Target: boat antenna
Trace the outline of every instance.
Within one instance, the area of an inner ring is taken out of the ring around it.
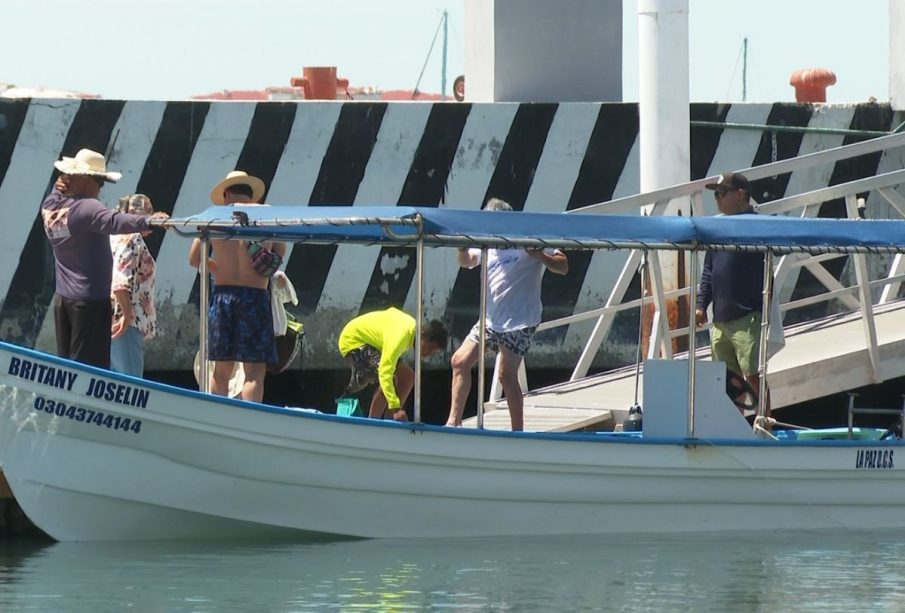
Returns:
[[[442,27],[444,30],[444,40],[446,37],[446,31],[445,27],[447,16],[447,12],[443,11],[440,22],[436,30],[426,57],[412,94],[412,99],[415,100],[420,92],[419,87],[439,34]],[[445,69],[444,72],[444,80],[443,87],[445,96]],[[445,46],[444,48],[444,65],[445,63]]]
[[[747,100],[747,61],[748,39],[747,37],[743,37],[743,50],[742,73],[742,100],[743,102]]]
[[[746,101],[747,91],[746,82],[747,60],[747,37],[744,37],[742,46],[739,50],[735,64],[729,78],[725,99],[729,100],[735,76],[737,72],[740,62],[742,65],[742,101]]]

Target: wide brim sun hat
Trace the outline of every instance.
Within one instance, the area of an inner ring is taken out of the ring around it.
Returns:
[[[259,178],[249,175],[243,171],[232,171],[212,188],[210,196],[213,203],[219,205],[225,204],[224,195],[224,191],[230,187],[236,185],[248,185],[253,191],[252,201],[258,204],[263,197],[265,190],[264,182]]]
[[[108,182],[115,183],[122,177],[122,173],[113,171],[108,171],[106,167],[106,161],[103,155],[90,149],[82,149],[73,157],[68,157],[64,156],[58,161],[54,163],[55,168],[65,175],[89,176],[100,177]]]

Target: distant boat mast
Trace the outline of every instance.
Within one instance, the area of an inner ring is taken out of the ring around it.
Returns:
[[[419,87],[439,34],[442,28],[443,34],[442,64],[441,66],[441,94],[444,99],[446,98],[447,75],[446,77],[447,67],[448,29],[448,11],[444,10],[441,15],[441,19],[433,38],[431,44],[412,94],[412,99],[416,99],[420,92]]]
[[[742,83],[742,100],[743,102],[747,100],[747,60],[748,38],[744,36],[743,41],[743,60]]]

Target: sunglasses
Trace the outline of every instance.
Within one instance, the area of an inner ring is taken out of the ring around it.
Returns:
[[[732,189],[726,189],[714,190],[715,197],[718,198],[722,198],[728,193],[735,191],[737,191],[737,187]]]

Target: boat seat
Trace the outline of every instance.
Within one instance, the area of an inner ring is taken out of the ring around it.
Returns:
[[[603,409],[592,409],[551,407],[532,405],[525,405],[524,410],[524,430],[532,432],[570,432],[584,430],[613,430],[615,426],[615,421],[611,411]],[[503,403],[495,410],[486,411],[484,415],[484,428],[488,430],[511,430],[510,414]],[[477,416],[463,420],[463,427],[472,428],[477,428]]]
[[[790,434],[795,433],[790,438],[804,441],[809,440],[849,440],[849,430],[846,426],[842,428],[829,428],[808,430],[788,431]],[[883,428],[851,428],[851,440],[880,440],[888,431]]]

